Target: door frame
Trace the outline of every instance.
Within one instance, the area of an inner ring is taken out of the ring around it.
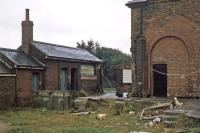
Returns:
[[[78,69],[76,68],[71,68],[71,79],[70,86],[70,90],[78,90],[78,79],[79,81],[78,74]]]
[[[68,77],[69,71],[68,73],[68,68],[61,68],[59,78],[60,76],[59,80],[59,84],[60,84],[59,86],[59,90],[64,90],[62,91],[66,90],[68,89]],[[62,77],[62,72],[65,71],[65,79],[64,83],[65,81],[65,85],[64,89],[62,89],[62,84],[61,81],[62,79],[61,75]]]

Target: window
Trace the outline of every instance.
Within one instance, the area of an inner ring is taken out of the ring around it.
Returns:
[[[95,76],[95,71],[94,66],[90,65],[81,65],[81,76]]]
[[[39,73],[32,73],[32,90],[39,90],[40,88],[40,77]]]

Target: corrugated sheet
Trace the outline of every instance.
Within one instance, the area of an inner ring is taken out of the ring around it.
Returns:
[[[98,62],[102,62],[102,61],[87,51],[83,49],[75,48],[59,45],[47,43],[44,42],[34,41],[32,44],[39,50],[44,53],[47,57],[52,58],[59,58],[72,60],[89,61]]]
[[[17,50],[9,49],[0,48],[0,53],[1,53],[12,62],[16,65],[21,66],[28,67],[26,66],[31,67],[43,67],[40,64],[31,57],[27,55],[22,51]]]

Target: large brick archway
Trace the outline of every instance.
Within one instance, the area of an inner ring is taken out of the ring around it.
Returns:
[[[154,86],[155,80],[154,82],[153,74],[157,71],[153,69],[153,65],[158,64],[166,64],[167,66],[167,95],[168,97],[177,96],[186,96],[188,93],[188,80],[185,76],[184,74],[188,72],[189,66],[189,55],[188,48],[184,41],[181,39],[177,37],[173,36],[165,36],[167,37],[160,38],[153,46],[151,51],[150,60],[150,75],[151,79],[150,84],[151,90],[151,94],[153,94],[154,90]]]

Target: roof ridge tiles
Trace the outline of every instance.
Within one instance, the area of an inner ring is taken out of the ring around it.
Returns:
[[[33,41],[33,44],[35,42],[36,43],[40,43],[53,46],[62,47],[67,48],[80,50],[87,51],[87,50],[79,48],[72,47],[66,46],[59,44],[51,43],[40,41]]]

